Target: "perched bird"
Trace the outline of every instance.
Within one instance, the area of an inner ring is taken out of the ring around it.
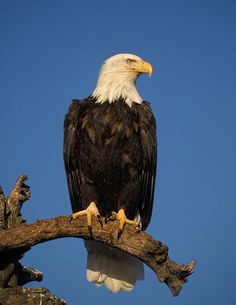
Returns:
[[[119,224],[118,235],[122,234],[124,227],[127,223],[145,230],[150,222],[152,212],[156,171],[157,146],[156,139],[156,123],[150,105],[141,98],[136,88],[136,81],[139,75],[143,73],[152,74],[152,65],[134,54],[118,54],[107,59],[101,67],[96,87],[90,96],[81,100],[73,100],[66,115],[64,125],[64,159],[70,197],[73,213],[71,218],[76,218],[86,214],[89,231],[92,231],[92,214],[101,222],[101,217],[112,217],[117,219]],[[144,275],[142,262],[131,256],[110,247],[94,241],[84,241],[88,252],[87,267],[87,280],[98,286],[104,284],[111,292],[126,291],[131,291],[137,280],[143,279]]]

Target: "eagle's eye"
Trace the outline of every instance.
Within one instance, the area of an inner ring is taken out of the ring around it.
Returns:
[[[129,64],[130,64],[134,62],[135,62],[137,61],[129,58],[127,60],[128,65]]]

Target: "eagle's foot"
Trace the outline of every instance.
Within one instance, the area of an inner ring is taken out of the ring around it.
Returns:
[[[101,225],[103,228],[102,218],[96,205],[95,202],[91,202],[87,208],[87,209],[77,212],[72,214],[71,219],[75,219],[85,215],[87,216],[87,223],[88,229],[91,235],[92,233],[92,216],[95,216],[98,221]]]
[[[112,213],[112,217],[113,219],[117,219],[119,221],[119,225],[117,237],[119,239],[123,231],[126,224],[129,224],[135,227],[138,227],[139,223],[135,220],[131,220],[126,217],[125,212],[123,208],[122,208],[117,212],[119,213],[113,212]]]

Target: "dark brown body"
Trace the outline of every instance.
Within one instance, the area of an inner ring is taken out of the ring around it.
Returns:
[[[139,213],[141,217],[142,225],[144,230],[149,223],[152,211],[155,180],[156,168],[156,124],[150,106],[146,101],[141,104],[133,103],[131,109],[122,99],[112,103],[106,102],[102,104],[96,102],[92,97],[82,100],[73,100],[65,119],[64,130],[64,159],[70,196],[73,212],[75,212],[85,209],[94,200],[100,212],[101,216],[107,216],[123,207],[128,218],[133,219]]]

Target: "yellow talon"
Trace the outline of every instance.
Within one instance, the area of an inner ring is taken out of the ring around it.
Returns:
[[[123,208],[122,208],[117,212],[119,213],[113,212],[112,211],[112,216],[113,218],[118,220],[119,221],[118,238],[120,237],[122,232],[123,232],[125,224],[129,224],[135,226],[135,227],[139,225],[139,223],[137,221],[128,219],[125,214],[125,212]]]
[[[87,216],[87,224],[88,226],[90,232],[91,230],[92,216],[94,215],[100,223],[102,226],[102,220],[100,214],[96,205],[94,202],[91,202],[88,207],[87,209],[77,212],[72,214],[72,219],[75,219],[85,215]]]

